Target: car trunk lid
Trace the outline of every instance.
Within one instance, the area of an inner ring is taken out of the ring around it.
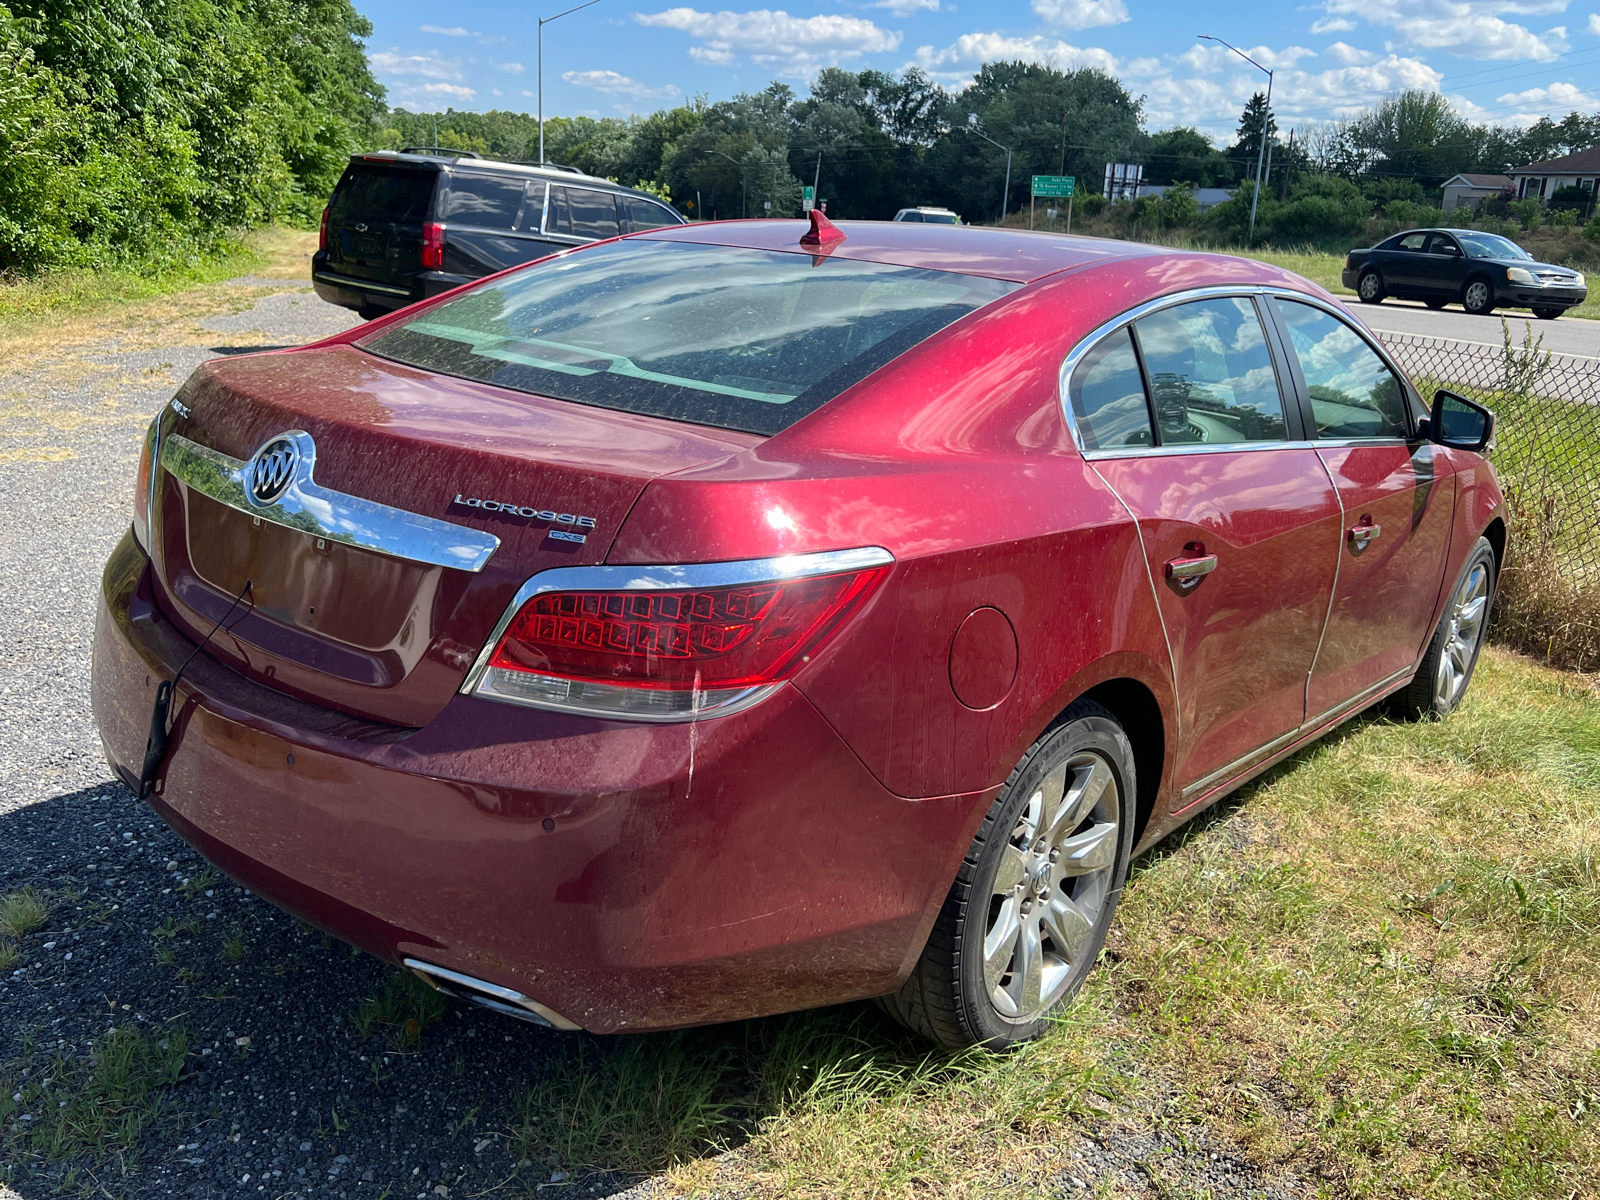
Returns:
[[[441,377],[341,345],[306,351],[257,355],[205,363],[184,387],[163,442],[151,538],[161,606],[197,642],[243,593],[239,608],[212,637],[206,651],[258,682],[360,717],[406,726],[422,726],[449,700],[507,604],[527,577],[549,567],[598,564],[641,489],[655,476],[726,458],[761,439],[517,393],[473,381]],[[302,443],[298,474],[311,482],[296,511],[255,503],[243,491],[256,452],[278,445],[285,435]]]
[[[403,286],[421,267],[423,225],[429,218],[440,172],[435,168],[359,161],[351,163],[329,203],[328,249],[331,267],[343,275]]]

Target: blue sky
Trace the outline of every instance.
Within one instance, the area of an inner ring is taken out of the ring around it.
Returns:
[[[1600,0],[1322,0],[1318,3],[1191,4],[1176,0],[798,0],[780,7],[639,5],[636,0],[603,0],[545,27],[545,115],[644,113],[701,92],[716,100],[784,79],[800,92],[822,66],[891,70],[918,64],[949,88],[960,88],[982,61],[1005,58],[1104,68],[1145,99],[1150,130],[1191,123],[1220,139],[1232,135],[1242,104],[1265,77],[1218,45],[1195,40],[1202,32],[1226,39],[1275,71],[1274,106],[1282,126],[1308,126],[1353,113],[1401,86],[1438,89],[1468,118],[1519,124],[1571,111],[1600,112]],[[557,14],[573,0],[552,0],[542,7],[471,0],[356,0],[375,27],[368,55],[393,104],[413,109],[535,110],[536,16]]]

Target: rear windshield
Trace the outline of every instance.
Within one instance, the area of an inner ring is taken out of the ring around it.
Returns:
[[[420,222],[426,218],[437,178],[435,171],[364,165],[348,167],[329,204],[334,213],[371,221]]]
[[[781,431],[897,356],[962,316],[1018,288],[1018,284],[954,273],[742,248],[630,239],[550,259],[426,311],[359,343],[371,353],[423,368],[580,403],[763,434]]]

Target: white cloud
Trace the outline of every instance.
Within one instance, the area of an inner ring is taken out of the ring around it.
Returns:
[[[1533,88],[1521,92],[1504,94],[1497,98],[1497,105],[1527,107],[1544,112],[1582,110],[1593,111],[1600,108],[1600,95],[1586,91],[1571,83],[1557,82],[1544,87]]]
[[[591,70],[580,72],[564,72],[561,77],[568,84],[598,91],[607,94],[626,96],[634,100],[659,100],[672,98],[680,95],[679,88],[670,84],[663,87],[651,87],[622,74],[608,70]]]
[[[425,24],[420,27],[421,32],[435,35],[455,37],[482,37],[481,32],[468,30],[463,27],[452,27],[448,28]]]
[[[1124,0],[1032,0],[1031,6],[1034,12],[1047,21],[1067,29],[1079,29],[1124,23],[1131,20]]]
[[[1099,48],[1081,48],[1043,36],[1017,37],[994,32],[977,32],[960,36],[949,46],[937,50],[932,46],[918,47],[914,63],[943,83],[960,85],[981,63],[1002,60],[1047,64],[1066,69],[1093,67],[1111,73],[1116,72],[1117,60],[1110,52]],[[965,72],[951,68],[969,68]]]
[[[385,75],[440,80],[461,80],[462,68],[460,59],[447,59],[433,51],[414,54],[403,54],[391,50],[369,54],[369,64],[374,71]]]
[[[1342,41],[1335,41],[1323,52],[1325,56],[1344,66],[1361,65],[1372,62],[1377,56],[1374,52],[1356,48]]]
[[[899,32],[881,29],[867,18],[835,14],[796,18],[781,10],[708,13],[683,6],[651,14],[634,14],[635,21],[648,27],[674,29],[700,41],[688,51],[696,61],[716,65],[731,65],[737,56],[746,57],[756,65],[798,78],[809,78],[820,68],[871,53],[897,50],[903,37]]]
[[[1215,42],[1198,42],[1177,58],[1197,71],[1213,74],[1225,71],[1230,72],[1248,68],[1233,50]],[[1241,47],[1244,53],[1267,69],[1277,70],[1294,67],[1301,58],[1315,57],[1317,53],[1309,48],[1293,45],[1278,50],[1264,45],[1253,47]]]
[[[498,70],[512,74],[521,74],[524,70],[523,64],[516,62],[507,62],[496,65]]]
[[[1318,19],[1311,27],[1311,33],[1318,35],[1337,32],[1347,32],[1355,30],[1357,26],[1356,22],[1347,18],[1339,17]]]
[[[1567,50],[1566,31],[1560,26],[1538,34],[1522,24],[1505,20],[1502,14],[1523,17],[1564,12],[1570,0],[1324,0],[1323,7],[1329,18],[1313,24],[1313,32],[1332,32],[1334,21],[1355,18],[1394,30],[1399,45],[1443,50],[1458,56],[1481,59],[1528,59],[1546,62]]]
[[[940,11],[941,0],[876,0],[867,7],[887,9],[896,16],[903,18],[911,15],[919,11]]]
[[[1587,27],[1589,32],[1600,36],[1600,13],[1590,13]]]

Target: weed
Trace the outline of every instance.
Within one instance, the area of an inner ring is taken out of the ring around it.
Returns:
[[[192,877],[181,884],[179,890],[185,897],[192,900],[215,887],[220,880],[215,872],[208,868],[200,874]]]
[[[188,1033],[169,1029],[159,1040],[135,1027],[110,1029],[83,1058],[60,1053],[40,1064],[36,1046],[25,1045],[23,1055],[0,1071],[0,1142],[13,1160],[22,1153],[54,1160],[70,1157],[97,1164],[110,1155],[135,1153],[146,1131],[170,1113],[168,1091],[179,1078],[188,1049]],[[19,1119],[24,1112],[32,1118],[26,1123]]]
[[[242,933],[242,929],[236,926],[229,933],[222,943],[221,952],[224,958],[235,965],[241,964],[247,956],[247,950]]]
[[[393,972],[387,977],[382,992],[362,1001],[351,1018],[363,1038],[370,1036],[378,1025],[393,1027],[391,1041],[396,1049],[405,1049],[416,1045],[425,1027],[441,1018],[446,1010],[447,1002],[444,996],[408,972]]]
[[[24,937],[44,925],[49,915],[49,908],[43,895],[30,886],[0,898],[0,934],[15,938]]]

